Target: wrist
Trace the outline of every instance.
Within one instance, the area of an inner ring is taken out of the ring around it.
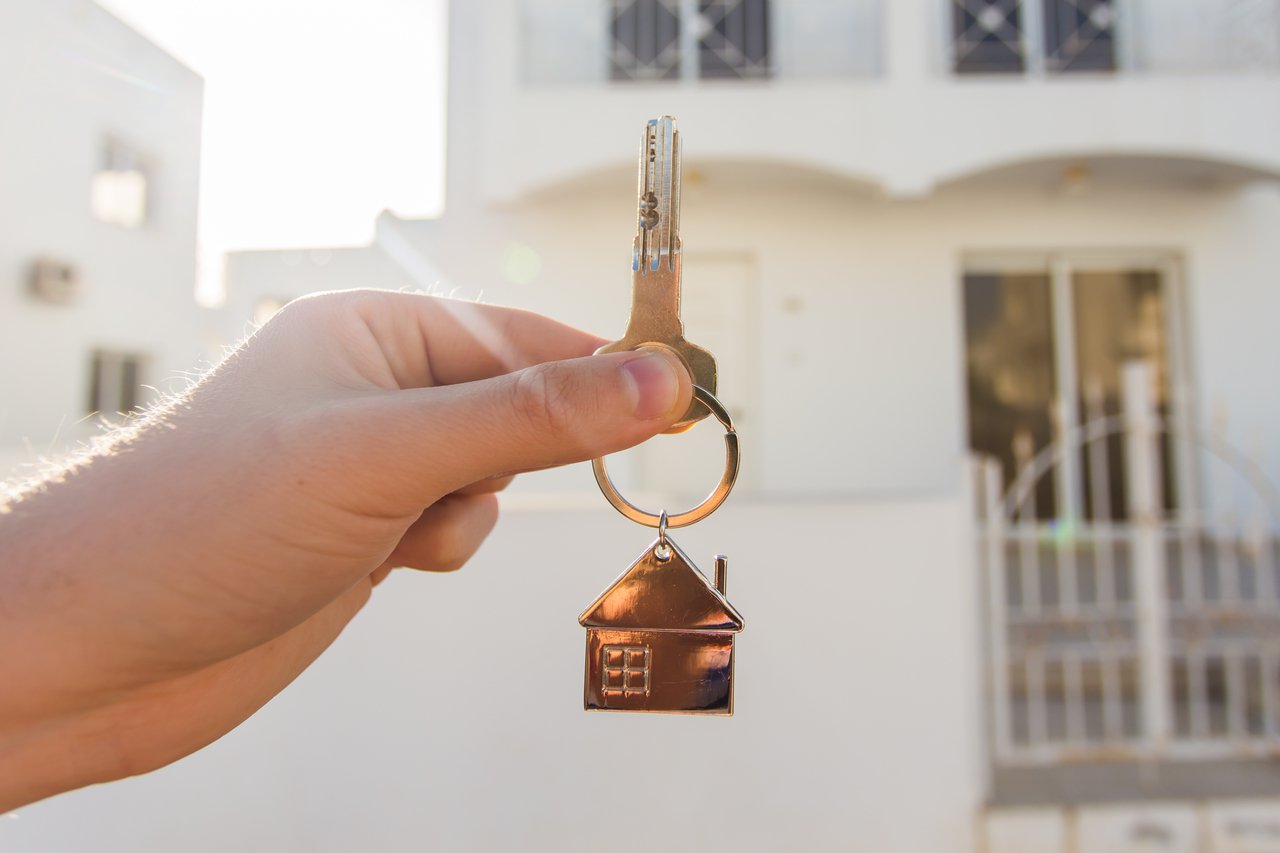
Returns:
[[[65,791],[114,777],[102,764],[102,747],[86,737],[86,715],[77,715],[67,718],[8,729],[0,733],[0,815]]]

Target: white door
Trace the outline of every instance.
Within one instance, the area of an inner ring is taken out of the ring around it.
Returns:
[[[753,382],[753,335],[755,295],[755,265],[752,257],[738,254],[712,255],[688,254],[683,259],[682,313],[686,339],[714,354],[718,367],[718,398],[728,410],[744,445],[744,461],[737,489],[749,488],[754,473],[750,464],[752,396]],[[678,512],[697,502],[716,485],[724,466],[723,428],[710,417],[684,434],[655,437],[635,451],[635,483],[644,494],[674,502],[669,506],[652,508]]]

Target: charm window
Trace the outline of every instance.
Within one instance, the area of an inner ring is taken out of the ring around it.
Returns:
[[[650,689],[651,651],[648,646],[616,645],[607,645],[602,647],[602,688],[606,693],[613,692],[623,695],[648,694]]]

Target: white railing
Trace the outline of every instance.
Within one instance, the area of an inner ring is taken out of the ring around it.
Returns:
[[[1004,491],[999,463],[984,459],[977,463],[980,551],[987,601],[991,740],[997,765],[1040,764],[1093,759],[1264,756],[1280,748],[1280,540],[1275,531],[1280,499],[1255,465],[1217,438],[1170,434],[1159,425],[1145,390],[1150,387],[1147,364],[1126,365],[1124,417],[1095,420],[1032,458],[1024,453],[1010,489]],[[1182,506],[1172,514],[1161,509],[1160,439],[1193,444],[1216,489],[1213,511]],[[1035,517],[1035,485],[1068,454],[1083,454],[1083,469],[1092,471],[1093,513],[1089,519]],[[1110,495],[1107,439],[1123,435],[1126,504],[1123,521],[1099,509],[1101,495]]]

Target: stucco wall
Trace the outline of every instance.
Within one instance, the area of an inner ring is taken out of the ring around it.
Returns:
[[[201,79],[88,0],[54,0],[42,3],[0,3],[0,138],[5,142],[0,160],[0,352],[7,365],[0,373],[0,445],[24,460],[94,433],[94,425],[77,423],[86,414],[91,350],[101,347],[144,353],[152,359],[146,382],[165,388],[213,351],[213,324],[200,314],[194,299],[195,241],[202,89]],[[149,221],[136,231],[100,222],[90,214],[90,183],[109,135],[140,151],[152,169]],[[45,256],[76,265],[82,277],[82,296],[71,305],[44,304],[29,297],[27,283],[31,262]]]
[[[959,853],[971,850],[981,786],[974,595],[964,510],[957,501],[933,501],[763,509],[742,508],[732,501],[712,518],[674,536],[705,572],[717,551],[730,555],[728,595],[747,623],[737,645],[735,717],[589,714],[582,710],[583,631],[576,617],[648,545],[651,535],[598,502],[590,510],[509,512],[475,561],[458,575],[394,575],[319,663],[252,720],[202,753],[151,776],[75,793],[24,809],[0,826],[0,848],[38,853],[158,850],[207,851],[527,851],[865,850],[880,853]]]
[[[1268,235],[1280,226],[1280,190],[1270,184],[1215,183],[1213,168],[1170,164],[1160,177],[1121,162],[1096,166],[1090,185],[1067,194],[1059,186],[1061,167],[969,180],[917,201],[886,200],[818,174],[765,167],[687,166],[682,227],[690,268],[697,258],[748,257],[754,272],[740,296],[750,304],[745,360],[733,368],[749,404],[742,435],[749,490],[763,496],[957,494],[957,472],[966,447],[963,329],[960,278],[967,253],[1076,252],[1173,258],[1179,274],[1169,293],[1183,315],[1197,417],[1204,425],[1225,410],[1237,445],[1267,455],[1257,437],[1280,434],[1280,405],[1267,393],[1269,365],[1280,363],[1280,343],[1266,325],[1280,310],[1278,246]],[[628,174],[605,172],[528,203],[430,222],[399,222],[385,217],[380,231],[433,260],[434,268],[415,280],[419,286],[540,310],[608,337],[620,336],[629,308],[632,193]],[[386,254],[373,249],[350,284],[405,284],[404,268],[388,277]],[[719,457],[714,430],[707,429],[707,466],[670,487],[683,496],[709,487]],[[255,259],[231,285],[249,295],[275,287],[269,256]],[[288,278],[299,289],[309,280],[305,265]],[[1263,459],[1273,479],[1280,473],[1276,458]],[[511,257],[521,258],[519,281],[513,280]],[[553,477],[546,488],[578,488]],[[689,273],[685,289],[698,289],[697,276]],[[333,279],[318,270],[315,279],[333,287]]]

